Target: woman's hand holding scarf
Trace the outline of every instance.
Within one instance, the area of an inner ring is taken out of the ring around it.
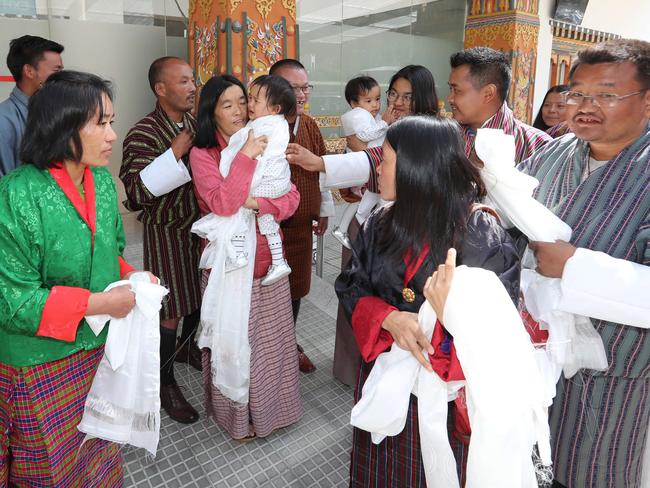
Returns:
[[[410,351],[420,364],[429,371],[433,370],[428,358],[423,354],[423,350],[426,350],[428,354],[432,355],[434,351],[430,342],[422,331],[418,322],[418,314],[409,312],[397,311],[392,311],[384,320],[381,327],[389,332],[399,347],[407,351]]]

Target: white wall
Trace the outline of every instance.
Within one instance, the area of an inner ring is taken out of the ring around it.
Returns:
[[[117,24],[100,22],[51,19],[50,24],[50,37],[65,46],[63,56],[65,68],[91,72],[110,80],[114,86],[116,119],[114,127],[119,139],[115,142],[110,168],[117,180],[120,165],[122,141],[128,130],[135,122],[152,110],[154,103],[154,98],[148,85],[147,72],[151,61],[166,54],[165,29],[161,27]]]
[[[650,1],[646,0],[624,0],[615,2],[611,0],[590,0],[583,19],[582,26],[618,34],[625,38],[635,38],[650,41]]]

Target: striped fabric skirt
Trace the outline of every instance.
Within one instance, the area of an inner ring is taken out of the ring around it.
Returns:
[[[185,317],[200,308],[201,300],[201,279],[199,267],[199,262],[201,253],[199,237],[191,233],[189,229],[170,229],[164,226],[152,225],[143,225],[143,253],[144,269],[151,272],[160,278],[162,284],[169,289],[170,293],[163,301],[161,313],[161,320]]]
[[[380,444],[374,444],[369,433],[354,426],[350,470],[350,488],[427,488],[419,437],[417,397],[411,395],[405,426],[402,432],[396,436],[386,437]],[[464,486],[467,460],[467,447],[465,443],[457,439],[451,434],[454,426],[454,403],[450,402],[449,406],[448,429],[450,433],[450,444],[456,460],[460,486]],[[355,404],[361,397],[361,391],[374,363],[361,362],[358,381],[355,391]]]
[[[641,472],[645,445],[648,441],[648,426],[650,418],[650,378],[632,378],[592,375],[581,372],[569,380],[561,379],[557,387],[557,394],[550,412],[550,423],[555,477],[557,481],[568,488],[641,488]]]
[[[350,488],[426,488],[426,482],[420,446],[417,417],[417,400],[412,394],[404,430],[398,435],[385,438],[380,444],[374,444],[369,433],[354,426],[350,470]],[[355,403],[359,402],[363,385],[371,371],[373,363],[362,362],[357,387],[355,391]]]
[[[203,371],[204,403],[207,416],[213,419],[235,439],[240,439],[248,436],[253,432],[259,437],[267,436],[277,429],[293,424],[299,420],[303,412],[299,386],[297,349],[291,305],[288,279],[285,278],[270,286],[260,286],[261,278],[253,281],[248,337],[251,349],[249,405],[242,405],[224,397],[212,383],[210,358],[211,354],[209,349],[203,349]],[[204,283],[207,283],[208,272],[204,272]]]
[[[18,368],[0,363],[0,418],[2,433],[0,456],[0,486],[61,487],[99,487],[106,488],[123,486],[123,472],[119,445],[98,439],[90,439],[82,445],[85,435],[77,429],[83,413],[85,401],[98,365],[103,355],[103,347],[89,351],[80,351],[63,359],[29,367]]]

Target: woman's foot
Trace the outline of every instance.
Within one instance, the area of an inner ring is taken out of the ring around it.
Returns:
[[[234,439],[235,440],[242,443],[246,443],[251,441],[253,440],[257,437],[254,431],[254,428],[252,424],[249,424],[248,434],[247,436],[242,438]]]

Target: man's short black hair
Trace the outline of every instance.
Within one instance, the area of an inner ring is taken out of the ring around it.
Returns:
[[[7,57],[7,66],[13,77],[16,82],[22,81],[22,74],[23,66],[27,64],[36,67],[43,58],[45,52],[53,52],[61,54],[65,48],[62,45],[50,40],[38,36],[24,35],[24,36],[11,40],[9,50]]]
[[[263,75],[253,80],[251,86],[258,86],[260,89],[265,88],[266,92],[267,105],[272,107],[276,105],[280,106],[279,114],[291,117],[296,115],[296,105],[297,103],[295,93],[289,82],[280,76],[274,75]]]
[[[572,65],[569,76],[571,80],[577,67],[584,64],[589,65],[605,63],[623,63],[629,61],[636,65],[637,71],[636,77],[644,89],[650,89],[650,43],[645,41],[632,39],[618,39],[607,41],[604,43],[593,46],[579,52],[577,58]]]
[[[304,66],[300,61],[290,58],[286,59],[280,60],[273,64],[270,69],[269,72],[270,75],[276,75],[278,70],[285,68],[301,70],[307,71]]]
[[[80,130],[92,119],[98,115],[100,121],[104,116],[104,94],[112,100],[112,91],[109,82],[92,74],[68,70],[64,70],[51,75],[39,90],[29,98],[28,115],[24,135],[21,143],[20,158],[25,164],[32,164],[41,169],[54,167],[66,160],[81,162],[83,151]]]
[[[348,81],[345,88],[345,96],[347,103],[358,102],[359,98],[370,91],[370,90],[379,85],[377,81],[373,78],[368,76],[359,76]]]
[[[162,77],[162,73],[165,65],[168,61],[175,60],[186,62],[181,58],[173,56],[165,56],[154,60],[150,66],[148,73],[148,79],[150,87],[154,94],[156,96],[155,88],[155,84],[161,81]]]
[[[511,81],[511,67],[507,56],[502,52],[486,47],[474,47],[457,52],[450,57],[451,68],[456,68],[464,65],[468,65],[470,70],[470,77],[475,88],[479,89],[489,84],[494,84],[497,88],[497,93],[502,102],[506,101]]]

